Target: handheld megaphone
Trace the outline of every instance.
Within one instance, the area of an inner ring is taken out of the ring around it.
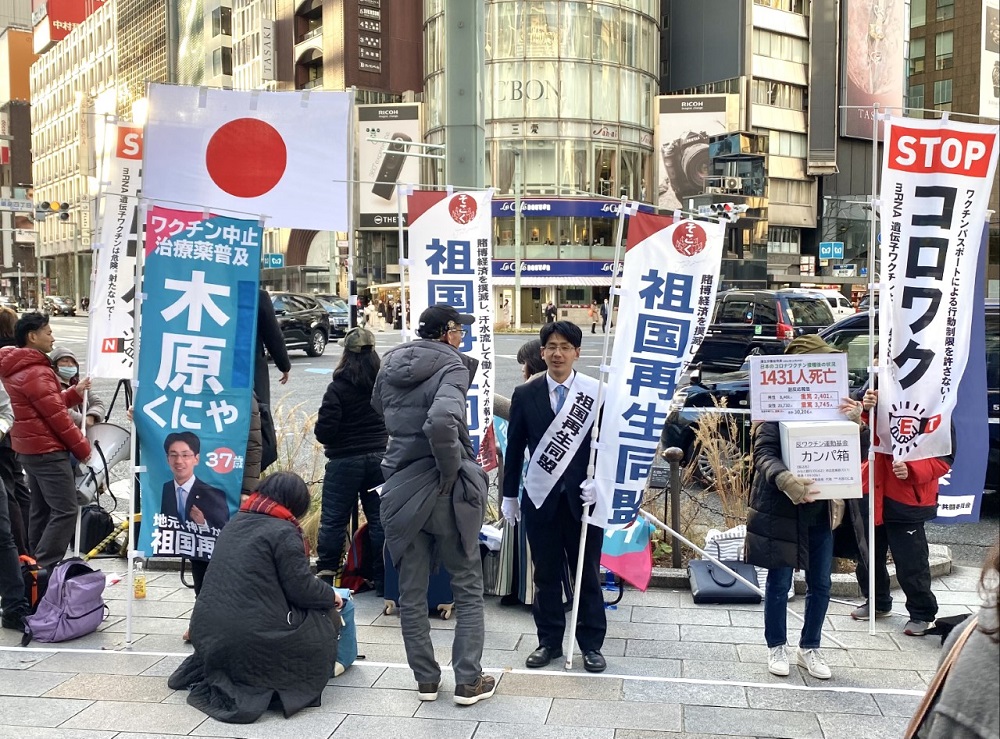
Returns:
[[[82,506],[90,505],[97,500],[98,491],[108,483],[111,467],[130,458],[130,432],[123,427],[109,423],[99,423],[88,428],[86,434],[92,450],[88,459],[80,463],[76,469],[76,485],[78,502]]]

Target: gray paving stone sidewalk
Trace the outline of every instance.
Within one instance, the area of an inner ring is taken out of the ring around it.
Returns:
[[[590,676],[578,664],[570,673],[558,668],[536,672],[523,669],[524,658],[537,645],[528,609],[501,607],[495,599],[487,600],[485,667],[500,680],[495,698],[466,709],[452,704],[453,676],[446,670],[438,702],[419,703],[404,654],[397,616],[382,615],[382,601],[367,593],[355,597],[360,651],[367,656],[329,684],[320,707],[304,711],[289,720],[271,712],[253,725],[229,725],[214,721],[186,704],[186,693],[169,690],[165,679],[191,649],[180,641],[193,605],[193,592],[182,585],[176,572],[151,572],[145,600],[134,603],[132,650],[126,650],[126,586],[123,581],[106,589],[111,614],[98,632],[70,643],[21,650],[15,633],[0,632],[0,739],[155,739],[168,736],[313,739],[405,736],[409,739],[669,739],[675,737],[820,737],[826,739],[900,737],[937,665],[939,639],[906,637],[900,632],[906,620],[899,592],[896,615],[878,622],[875,636],[849,617],[850,605],[832,604],[826,627],[849,649],[824,649],[835,675],[831,681],[817,681],[795,667],[787,679],[767,673],[761,606],[694,606],[687,591],[627,591],[619,608],[608,612],[607,674]],[[950,575],[934,581],[943,615],[971,612],[978,602],[976,569],[956,566]],[[453,621],[432,620],[434,641],[441,664],[449,663]],[[97,564],[108,573],[123,570],[123,562],[104,560]],[[792,607],[800,613],[804,602],[799,596]]]

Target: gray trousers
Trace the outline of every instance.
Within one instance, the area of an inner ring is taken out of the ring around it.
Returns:
[[[74,474],[70,462],[69,451],[33,455],[19,454],[18,458],[25,470],[31,495],[31,502],[28,529],[29,545],[39,566],[50,567],[64,558],[75,532],[75,525],[78,508]]]
[[[457,684],[473,684],[482,674],[481,662],[485,630],[482,562],[479,554],[470,560],[464,553],[457,528],[451,495],[440,495],[437,499],[430,517],[402,555],[399,564],[399,596],[401,627],[408,663],[418,683],[436,683],[440,681],[441,671],[434,654],[428,612],[428,590],[432,559],[436,556],[450,575],[455,604],[456,625],[452,653],[452,663]]]

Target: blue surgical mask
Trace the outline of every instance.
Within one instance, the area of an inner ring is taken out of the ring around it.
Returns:
[[[79,368],[72,366],[61,366],[57,367],[58,374],[63,378],[69,380],[77,376],[79,372]]]

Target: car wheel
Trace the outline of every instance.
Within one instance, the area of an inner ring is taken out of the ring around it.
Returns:
[[[709,488],[713,486],[715,482],[715,473],[706,453],[700,444],[695,449],[688,466],[692,468],[692,474],[695,480],[701,484],[704,488]]]
[[[327,338],[325,333],[320,329],[314,329],[310,337],[309,345],[306,351],[309,356],[316,357],[323,355],[327,344]]]

